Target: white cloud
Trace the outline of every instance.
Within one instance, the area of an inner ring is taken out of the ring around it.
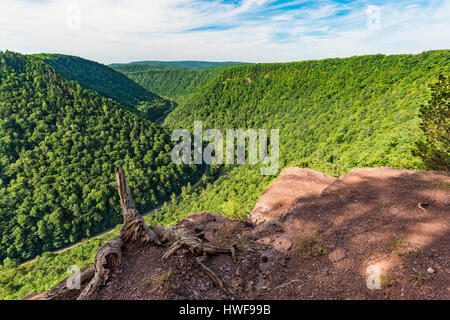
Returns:
[[[267,11],[268,0],[244,0],[239,5],[219,1],[181,0],[60,0],[37,1],[1,0],[0,5],[0,50],[8,49],[25,53],[46,52],[56,52],[77,55],[105,63],[150,59],[161,60],[234,60],[259,62],[274,61],[287,61],[362,54],[414,52],[435,49],[450,48],[450,1],[439,2],[431,1],[427,7],[393,3],[382,5],[380,30],[367,30],[365,9],[369,3],[357,6],[337,4],[330,1],[310,7],[284,11],[282,5],[273,7],[278,11]],[[73,22],[78,20],[72,16],[77,10],[67,8],[79,8],[79,28]],[[191,29],[219,26],[223,28],[186,32]],[[335,14],[344,9],[352,10],[348,15],[340,16]],[[283,41],[275,41],[282,35],[288,38]]]

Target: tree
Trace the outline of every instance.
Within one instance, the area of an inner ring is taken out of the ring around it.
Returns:
[[[59,57],[61,73],[66,70],[70,79],[83,79],[80,83],[70,81],[44,60],[31,56],[0,52],[0,263],[7,257],[20,261],[47,250],[51,250],[103,231],[117,224],[121,219],[119,202],[112,186],[114,165],[121,165],[127,169],[129,178],[135,193],[136,208],[146,211],[168,200],[171,193],[180,194],[181,186],[190,181],[196,181],[202,172],[202,168],[183,165],[176,166],[171,162],[170,151],[174,144],[170,139],[169,131],[136,114],[125,109],[116,101],[104,98],[108,90],[128,93],[123,99],[134,97],[136,101],[143,100],[151,110],[164,107],[157,98],[121,74],[100,65],[75,58]],[[107,84],[108,79],[115,83],[111,89]],[[95,90],[95,85],[99,85],[98,92],[90,91],[86,87]]]
[[[238,220],[243,219],[245,219],[245,215],[242,215],[242,207],[237,201],[231,200],[228,201],[222,204],[221,208],[224,215]]]
[[[421,106],[420,111],[420,116],[421,122],[420,127],[423,133],[423,138],[416,143],[417,149],[416,154],[422,157],[429,169],[449,171],[450,167],[450,80],[450,76],[446,76],[440,75],[437,83],[431,85],[432,94],[430,99],[427,104]]]

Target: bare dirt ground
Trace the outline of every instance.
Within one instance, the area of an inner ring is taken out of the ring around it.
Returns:
[[[234,244],[236,251],[236,262],[228,255],[195,258],[188,250],[181,250],[166,261],[160,261],[168,246],[150,246],[138,249],[126,247],[121,265],[113,271],[109,280],[93,299],[450,299],[450,215],[450,177],[449,173],[421,172],[383,168],[354,169],[349,174],[337,179],[309,169],[286,168],[279,178],[261,197],[247,221],[235,221],[207,212],[196,213],[181,221],[179,225],[193,230],[211,242],[226,245]],[[227,293],[217,287],[200,269],[196,259],[199,259],[221,278]],[[78,289],[70,294],[60,299],[75,299]]]

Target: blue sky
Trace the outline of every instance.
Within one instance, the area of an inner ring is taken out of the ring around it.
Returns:
[[[1,0],[0,5],[0,50],[7,49],[24,53],[55,52],[77,55],[105,63],[145,60],[189,60],[269,62],[293,61],[368,54],[418,53],[426,50],[450,48],[450,0],[421,1],[324,1],[282,0],[61,0]]]

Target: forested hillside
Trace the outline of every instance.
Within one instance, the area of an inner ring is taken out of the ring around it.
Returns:
[[[415,141],[421,137],[418,114],[419,108],[430,99],[430,84],[437,82],[440,74],[450,74],[450,50],[424,52],[417,55],[378,55],[277,64],[263,64],[239,66],[222,69],[198,90],[194,90],[184,102],[167,117],[165,124],[171,129],[182,127],[191,129],[195,120],[203,120],[203,128],[227,129],[232,128],[280,128],[280,169],[289,166],[309,167],[338,177],[355,167],[386,166],[413,169],[426,169],[422,159],[413,155]],[[225,215],[234,218],[245,218],[250,212],[260,195],[277,176],[261,176],[260,165],[245,165],[235,166],[212,166],[201,187],[191,192],[188,188],[183,188],[182,197],[146,218],[147,224],[161,223],[167,225],[174,224],[190,213],[203,210]],[[0,298],[20,298],[29,293],[47,290],[67,276],[66,269],[68,265],[75,264],[84,267],[92,262],[98,242],[91,238],[78,247],[57,255],[46,254],[35,262],[18,267],[8,259],[0,270]],[[146,177],[138,178],[131,163],[131,158],[137,163],[143,159],[130,155],[122,155],[133,194],[138,200],[146,189],[140,185],[148,182]],[[14,96],[20,97],[25,94],[18,89],[21,85],[14,74]],[[23,189],[21,185],[6,190],[20,194]],[[47,198],[38,190],[36,203]],[[15,199],[1,201],[0,211],[5,212],[5,204]],[[19,212],[21,207],[12,201],[10,207]],[[130,129],[131,124],[122,123],[124,132]],[[113,191],[111,206],[118,201]],[[128,119],[136,119],[127,113],[117,111],[119,115],[127,114]],[[34,86],[32,76],[28,74],[29,84]],[[104,179],[111,182],[113,172]],[[116,233],[107,235],[103,239],[112,237]],[[14,137],[11,131],[8,140]],[[4,179],[1,190],[5,190]]]
[[[156,93],[161,96],[173,99],[178,103],[181,103],[185,101],[187,96],[195,92],[214,78],[219,72],[219,68],[199,69],[158,68],[149,67],[138,65],[127,65],[125,66],[112,67],[117,71],[122,72],[128,77],[146,89]]]
[[[106,97],[114,100],[120,103],[122,107],[138,113],[151,120],[156,121],[165,116],[173,106],[171,102],[164,99],[140,86],[122,74],[102,64],[77,57],[58,54],[38,54],[34,56],[42,59],[53,67],[67,78],[78,82],[85,88],[93,90]]]
[[[168,199],[189,181],[196,181],[202,172],[202,167],[177,166],[172,163],[169,152],[173,146],[169,132],[136,115],[121,108],[118,103],[85,89],[77,82],[67,80],[52,67],[38,58],[9,52],[0,53],[0,262],[9,257],[19,261],[93,235],[121,222],[121,216],[115,183],[114,168],[121,165],[126,171],[139,210],[148,210]]]
[[[413,55],[378,55],[277,64],[261,64],[226,68],[214,79],[166,118],[166,124],[174,128],[192,128],[194,120],[203,120],[204,128],[276,128],[280,129],[280,169],[292,165],[311,168],[337,177],[356,167],[390,166],[398,168],[425,169],[422,159],[413,155],[415,141],[420,138],[418,112],[420,105],[426,103],[430,95],[429,84],[436,82],[440,74],[448,74],[450,70],[450,50],[442,50]],[[161,213],[161,219],[176,222],[182,214],[203,210],[230,215],[239,214],[244,216],[250,212],[260,194],[274,178],[260,175],[258,165],[243,165],[227,168],[222,176],[201,195],[192,195],[186,199],[173,204]]]
[[[247,64],[248,63],[228,61],[230,62],[220,62],[198,61],[138,61],[125,64],[117,63],[109,65],[111,66],[136,67],[140,66],[141,67],[168,68],[196,69],[201,69],[217,67],[223,67],[239,65]]]
[[[123,73],[128,77],[133,80],[146,89],[161,96],[173,99],[179,104],[184,103],[189,95],[193,94],[199,89],[215,78],[223,68],[243,64],[236,62],[213,62],[191,61],[170,62],[149,61],[138,63],[140,62],[122,65],[112,65],[111,67],[116,70]]]

